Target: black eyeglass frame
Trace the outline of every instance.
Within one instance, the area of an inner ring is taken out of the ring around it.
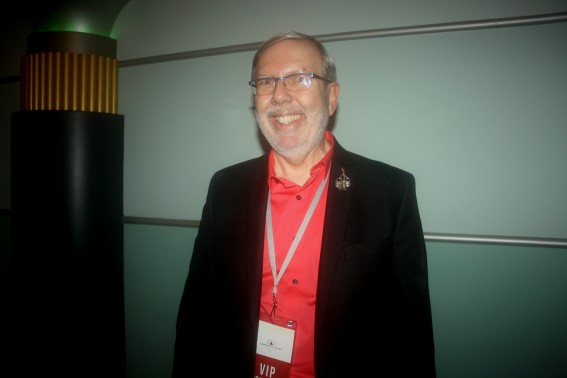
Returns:
[[[301,75],[307,75],[311,79],[319,79],[330,83],[330,80],[315,73],[311,72],[298,72],[300,73],[295,73],[281,77],[267,77],[250,80],[248,83],[252,88],[254,96],[256,93],[256,83],[261,80],[274,80],[274,91],[277,84],[277,81],[281,80],[285,82],[284,80],[290,77]],[[311,82],[309,87],[303,89],[310,89]]]

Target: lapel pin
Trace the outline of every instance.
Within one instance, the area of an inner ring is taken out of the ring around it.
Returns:
[[[336,179],[335,184],[336,188],[340,190],[346,190],[350,187],[351,183],[350,177],[346,176],[346,175],[343,168],[341,168],[342,172],[342,174]]]

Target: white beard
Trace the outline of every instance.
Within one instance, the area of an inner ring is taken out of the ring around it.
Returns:
[[[272,129],[267,115],[269,111],[265,112],[261,115],[256,112],[256,120],[264,136],[275,152],[289,160],[295,162],[302,162],[313,149],[321,143],[324,137],[329,118],[327,107],[326,102],[323,106],[322,111],[310,113],[306,115],[308,117],[307,121],[311,124],[303,127],[316,127],[314,134],[310,134],[305,139],[293,144],[287,144],[279,142],[278,134],[284,136],[287,131],[279,131]]]

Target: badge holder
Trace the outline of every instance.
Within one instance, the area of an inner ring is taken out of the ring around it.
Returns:
[[[260,315],[258,337],[257,342],[255,371],[254,378],[290,378],[292,355],[297,325],[295,321],[277,316],[270,316],[263,311],[261,311]]]

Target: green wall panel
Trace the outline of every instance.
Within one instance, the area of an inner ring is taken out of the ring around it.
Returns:
[[[126,325],[126,346],[127,378],[170,378],[177,313],[197,229],[192,228],[141,225],[124,225],[124,278]]]

